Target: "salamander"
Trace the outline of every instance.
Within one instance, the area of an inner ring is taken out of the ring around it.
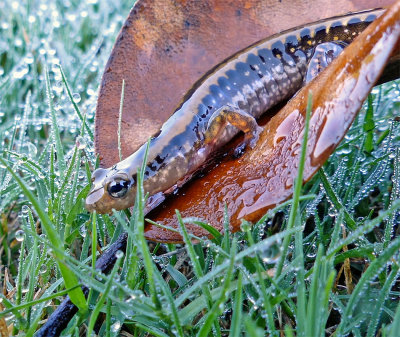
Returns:
[[[151,138],[144,175],[143,187],[145,192],[151,195],[172,190],[205,163],[210,154],[230,140],[241,130],[245,133],[244,142],[237,150],[242,150],[245,146],[254,147],[261,129],[255,120],[276,104],[293,96],[303,85],[314,77],[384,10],[372,10],[321,21],[314,24],[293,29],[265,39],[233,55],[206,73],[187,93],[173,114],[163,125],[159,133]],[[91,211],[95,210],[100,213],[110,213],[112,209],[119,210],[131,207],[135,203],[137,173],[142,164],[147,144],[143,144],[136,152],[110,168],[98,168],[92,175],[92,188],[86,200],[86,208]]]

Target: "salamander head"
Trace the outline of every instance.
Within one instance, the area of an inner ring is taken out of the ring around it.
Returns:
[[[126,170],[118,169],[116,165],[111,168],[107,169],[100,168],[93,172],[92,181],[93,186],[86,199],[85,204],[87,210],[92,211],[96,210],[99,213],[111,213],[112,209],[119,210],[126,209],[134,204],[136,192],[136,183],[135,178],[128,174]]]

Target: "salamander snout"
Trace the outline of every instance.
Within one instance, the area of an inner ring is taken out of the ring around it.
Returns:
[[[122,170],[118,170],[114,165],[114,167],[107,169],[100,168],[94,171],[92,175],[92,188],[87,197],[85,203],[87,210],[92,211],[96,210],[99,213],[110,213],[113,209],[120,210],[131,206],[134,202],[135,191],[133,178],[129,177],[127,173]]]
[[[101,168],[99,168],[95,170],[92,175],[92,183],[95,183],[105,179],[109,170]]]

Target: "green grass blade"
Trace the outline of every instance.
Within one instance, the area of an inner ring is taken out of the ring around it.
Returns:
[[[213,325],[218,325],[218,322],[216,320],[217,316],[219,316],[221,312],[221,307],[226,300],[227,294],[228,289],[230,284],[234,268],[234,264],[235,260],[234,258],[236,253],[236,246],[237,244],[235,238],[232,243],[231,256],[229,262],[229,266],[226,274],[224,277],[224,281],[220,298],[214,303],[199,331],[197,335],[199,337],[205,337],[209,336],[209,333]]]
[[[69,293],[71,300],[78,308],[84,312],[87,310],[87,304],[85,298],[81,289],[76,287],[78,284],[78,280],[74,274],[70,272],[69,268],[64,263],[64,256],[62,252],[64,251],[61,241],[50,220],[47,215],[40,206],[37,200],[31,191],[27,188],[27,184],[8,166],[4,159],[0,158],[0,162],[5,166],[16,181],[25,195],[31,203],[40,219],[52,245],[56,248],[54,251],[59,268],[63,276],[66,287],[72,289]]]
[[[46,91],[50,112],[52,127],[52,140],[55,145],[56,150],[57,154],[57,162],[61,180],[64,178],[64,173],[66,169],[66,164],[64,156],[64,150],[60,136],[60,132],[58,127],[58,123],[54,107],[50,82],[49,75],[47,67],[45,71],[46,87]]]
[[[92,336],[93,329],[100,311],[102,308],[109,292],[110,292],[111,288],[112,285],[117,272],[120,266],[123,254],[122,254],[118,256],[117,255],[117,260],[114,265],[110,275],[109,279],[106,284],[106,286],[104,292],[100,297],[97,302],[90,317],[90,318],[87,331],[87,335],[88,337]]]
[[[29,302],[26,302],[22,304],[13,306],[12,308],[4,310],[5,311],[0,312],[0,317],[3,317],[8,314],[14,311],[15,310],[20,310],[28,308],[41,303],[47,302],[55,298],[63,296],[67,294],[76,288],[81,287],[78,285],[73,288],[64,290],[53,294],[53,295],[43,297],[37,300],[33,300]],[[53,284],[54,288],[59,285],[60,282]]]
[[[76,113],[83,124],[85,128],[85,129],[89,136],[92,141],[94,138],[93,133],[91,129],[84,118],[83,117],[76,102],[74,101],[69,85],[62,67],[60,65],[58,66],[60,71],[63,83],[67,92],[67,94],[73,106]]]
[[[348,302],[343,315],[343,318],[338,327],[336,331],[338,336],[342,334],[347,332],[347,326],[351,325],[352,316],[355,306],[359,300],[368,285],[372,281],[376,278],[378,274],[385,266],[388,261],[397,253],[400,248],[400,237],[397,237],[378,258],[371,262],[367,270],[363,273],[352,294]]]
[[[172,320],[174,324],[174,335],[177,336],[183,337],[184,335],[184,331],[183,331],[181,322],[179,316],[177,307],[175,305],[173,297],[171,291],[168,286],[168,285],[162,277],[158,270],[155,270],[155,277],[156,275],[158,285],[161,287],[164,294],[167,300],[169,306],[169,310],[167,311],[171,311]]]
[[[236,292],[233,309],[233,313],[230,330],[229,337],[239,337],[241,332],[242,318],[243,295],[242,288],[242,281],[243,277],[241,273],[239,273]]]
[[[370,319],[368,323],[368,328],[366,336],[368,337],[372,337],[377,335],[377,328],[379,321],[385,305],[385,301],[388,297],[390,290],[399,274],[400,267],[396,262],[391,264],[392,269],[383,286],[380,291],[379,296],[375,304],[375,307],[371,314]]]
[[[180,230],[184,241],[186,246],[187,251],[192,263],[194,268],[194,272],[197,278],[197,279],[201,279],[204,274],[198,259],[194,248],[191,240],[189,236],[182,218],[178,210],[176,210],[176,214]],[[201,284],[201,288],[206,298],[207,304],[208,309],[211,310],[212,306],[212,300],[210,290],[207,284]],[[215,323],[214,326],[218,337],[221,335],[219,327]]]
[[[400,304],[398,304],[397,307],[393,321],[389,328],[388,337],[397,337],[400,330]]]

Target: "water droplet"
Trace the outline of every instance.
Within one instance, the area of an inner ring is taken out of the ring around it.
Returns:
[[[79,231],[79,232],[83,238],[85,238],[87,233],[86,227],[84,223],[83,225],[80,226]]]
[[[25,57],[24,59],[26,64],[32,64],[34,62],[34,58],[32,53],[28,53]]]
[[[116,258],[119,259],[124,257],[124,252],[120,250],[118,250],[115,254]]]
[[[242,222],[240,226],[240,228],[242,232],[246,232],[250,230],[251,226],[250,223],[244,220],[242,220]]]
[[[18,230],[15,234],[15,239],[20,242],[24,241],[25,235],[24,231],[22,230]]]
[[[58,83],[57,81],[53,87],[53,90],[58,94],[62,93],[63,91],[63,83],[62,81],[58,81]]]
[[[43,274],[47,272],[47,266],[44,264],[40,267],[39,272],[41,274]]]
[[[69,14],[71,13],[67,14],[66,13],[66,17],[68,21],[73,22],[76,20],[76,15],[74,14]]]
[[[21,209],[22,213],[22,214],[27,215],[30,209],[29,206],[25,205],[23,205]]]
[[[114,323],[111,327],[111,331],[114,332],[118,332],[120,330],[121,326],[121,322],[118,321]]]
[[[22,40],[19,38],[15,38],[14,41],[14,45],[17,47],[21,47],[22,45]]]
[[[335,207],[333,206],[331,206],[328,211],[329,216],[331,217],[335,217],[337,215],[337,211]]]
[[[28,65],[24,64],[20,64],[22,65],[17,66],[14,71],[12,76],[16,79],[20,79],[24,78],[27,73],[28,75],[29,69]]]
[[[85,149],[87,145],[85,140],[82,136],[78,136],[76,139],[76,144],[77,148],[81,150]]]
[[[11,4],[11,6],[14,11],[18,10],[19,6],[19,2],[17,1],[13,1]]]
[[[72,96],[72,98],[75,103],[79,103],[81,101],[81,97],[79,93],[74,93]]]
[[[264,263],[271,264],[276,263],[279,259],[281,255],[281,246],[280,242],[275,242],[275,243],[271,245],[260,251],[260,256]]]
[[[21,152],[25,153],[28,157],[27,159],[30,158],[35,158],[37,154],[37,150],[36,146],[32,143],[28,141],[24,143],[21,149]]]

